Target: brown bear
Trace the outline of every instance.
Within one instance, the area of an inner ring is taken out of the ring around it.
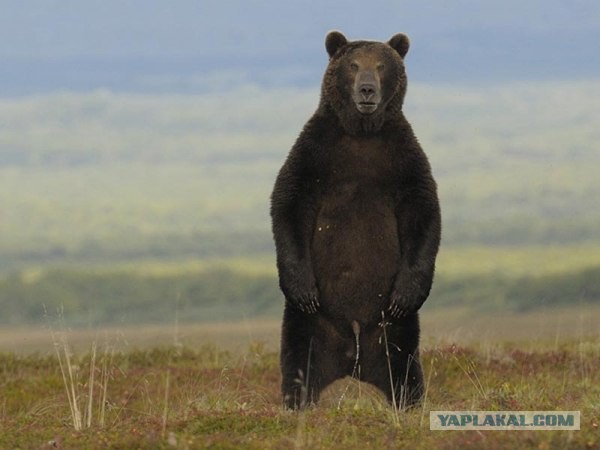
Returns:
[[[396,34],[387,43],[368,41],[348,41],[342,33],[333,30],[325,37],[329,63],[323,79],[321,97],[317,110],[304,127],[278,175],[271,198],[272,227],[276,248],[280,287],[285,297],[281,344],[282,395],[285,407],[296,409],[318,401],[321,391],[335,380],[350,375],[372,384],[382,390],[394,405],[405,408],[418,402],[423,392],[423,379],[419,356],[419,309],[428,296],[432,285],[436,257],[440,241],[441,219],[436,185],[427,159],[402,111],[407,85],[404,61],[410,42],[404,34]]]

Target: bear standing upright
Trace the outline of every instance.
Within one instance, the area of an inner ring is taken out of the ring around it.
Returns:
[[[396,34],[387,43],[367,41],[348,41],[341,32],[333,31],[326,36],[326,47],[330,60],[324,76],[318,109],[304,127],[278,175],[271,198],[272,227],[276,246],[280,287],[285,297],[281,344],[282,395],[285,406],[295,409],[318,401],[321,391],[332,382],[347,375],[354,376],[381,389],[396,406],[405,407],[418,402],[423,392],[423,379],[418,350],[419,338],[418,310],[430,293],[441,232],[441,219],[436,185],[427,159],[402,111],[407,85],[404,61],[410,42],[404,34]]]

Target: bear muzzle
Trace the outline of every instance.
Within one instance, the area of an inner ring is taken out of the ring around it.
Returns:
[[[365,71],[357,76],[354,86],[353,93],[353,97],[357,110],[362,114],[371,114],[377,110],[381,101],[381,90],[378,77],[369,71]]]

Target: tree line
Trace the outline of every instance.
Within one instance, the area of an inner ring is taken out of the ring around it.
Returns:
[[[207,270],[196,273],[153,275],[134,273],[128,270],[100,271],[77,269],[54,269],[38,274],[14,273],[0,278],[0,324],[42,323],[62,315],[71,326],[147,323],[169,323],[177,318],[181,321],[200,321],[233,320],[256,317],[280,317],[284,298],[279,290],[276,277],[272,275],[253,275],[226,269]],[[522,311],[542,307],[577,305],[600,302],[600,266],[571,273],[533,277],[513,277],[496,274],[462,277],[437,276],[432,293],[426,304],[427,308],[467,306],[476,311],[487,312],[498,310]]]

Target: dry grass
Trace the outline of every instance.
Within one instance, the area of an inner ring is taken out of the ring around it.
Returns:
[[[0,354],[2,377],[0,395],[0,448],[57,448],[47,445],[51,441],[67,448],[244,448],[267,449],[292,448],[412,448],[417,449],[448,448],[528,448],[555,449],[597,448],[600,444],[598,399],[600,395],[600,339],[548,342],[531,351],[523,350],[519,345],[499,342],[493,347],[450,345],[425,346],[423,360],[427,382],[427,395],[421,407],[400,413],[388,405],[376,389],[349,379],[340,380],[326,390],[318,407],[296,413],[283,410],[279,402],[279,378],[277,354],[256,343],[239,352],[224,352],[210,345],[195,349],[175,347],[115,353],[110,363],[110,376],[102,402],[107,406],[105,424],[95,421],[79,430],[74,430],[67,397],[56,356]],[[513,432],[430,432],[427,417],[429,410],[465,410],[580,410],[582,417],[581,431]],[[74,386],[84,386],[91,380],[88,371],[74,371]],[[93,355],[72,355],[71,364],[88,368]]]

